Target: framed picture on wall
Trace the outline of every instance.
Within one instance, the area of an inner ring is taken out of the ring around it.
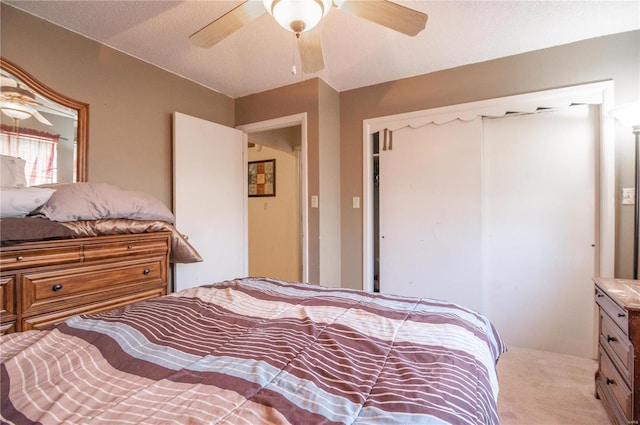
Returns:
[[[255,197],[276,196],[276,159],[269,159],[271,160],[254,161],[248,162],[248,197]]]

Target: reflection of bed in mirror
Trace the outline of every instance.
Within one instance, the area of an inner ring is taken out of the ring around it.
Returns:
[[[0,59],[1,112],[0,119],[1,128],[0,135],[0,154],[24,158],[26,162],[27,182],[29,186],[46,183],[67,183],[86,180],[87,172],[86,168],[88,105],[70,98],[49,88],[19,67],[4,59]]]

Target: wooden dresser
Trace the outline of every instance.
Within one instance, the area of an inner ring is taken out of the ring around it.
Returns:
[[[608,278],[595,278],[595,298],[599,313],[599,324],[598,367],[595,378],[596,396],[602,400],[614,424],[637,424],[640,417],[640,281]]]
[[[0,333],[18,332],[33,329],[41,329],[62,321],[73,315],[86,313],[106,311],[138,301],[166,294],[168,286],[170,243],[170,232],[95,237],[41,242],[33,242],[0,248]]]

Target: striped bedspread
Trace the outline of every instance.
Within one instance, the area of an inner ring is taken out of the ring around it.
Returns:
[[[74,317],[50,330],[27,332],[2,336],[0,376],[2,420],[7,423],[80,424],[382,424],[499,424],[496,408],[498,386],[495,365],[505,346],[491,324],[480,314],[453,304],[429,299],[406,298],[263,279],[247,278],[189,289],[160,298],[144,301],[112,312]]]

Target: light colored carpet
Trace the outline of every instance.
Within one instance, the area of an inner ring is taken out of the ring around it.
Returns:
[[[517,347],[509,347],[509,351],[502,356],[498,363],[498,373],[500,388],[498,403],[501,425],[610,425],[611,422],[600,400],[595,398],[594,374],[597,368],[596,360]]]

